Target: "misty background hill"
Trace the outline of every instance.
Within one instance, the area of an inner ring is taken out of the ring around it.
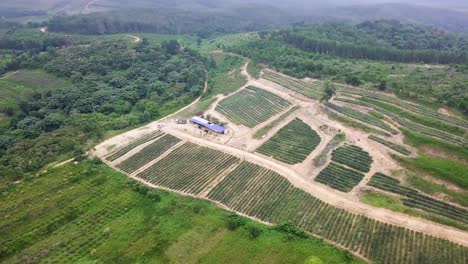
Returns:
[[[122,0],[5,0],[0,3],[0,17],[22,23],[29,21],[40,22],[47,21],[56,16],[74,15],[71,19],[64,19],[53,22],[52,30],[80,33],[100,34],[109,33],[128,32],[135,30],[146,32],[169,33],[189,33],[204,31],[202,27],[210,27],[209,32],[230,33],[234,32],[258,30],[288,26],[292,24],[306,24],[327,21],[349,21],[357,23],[367,20],[394,19],[405,22],[418,23],[437,27],[451,31],[468,33],[468,2],[460,0],[450,0],[442,2],[435,0],[416,0],[411,2],[400,0],[355,0],[351,1],[339,0],[315,0],[311,1],[301,0],[228,0],[224,1],[210,0],[136,0],[132,1]],[[80,25],[85,22],[96,27],[88,30]],[[114,28],[105,28],[111,23],[121,25]],[[186,26],[192,26],[198,30],[185,30]],[[65,24],[56,26],[58,22]],[[202,32],[202,36],[208,35]]]

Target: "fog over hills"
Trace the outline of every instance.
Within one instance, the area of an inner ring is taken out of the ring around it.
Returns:
[[[134,17],[135,13],[141,12],[143,17],[152,18],[148,21],[154,21],[162,19],[168,14],[180,10],[200,17],[215,16],[219,22],[223,18],[231,20],[236,19],[250,25],[245,30],[255,30],[294,23],[313,23],[323,21],[345,21],[360,22],[365,20],[382,19],[395,19],[407,22],[419,23],[459,32],[468,32],[468,2],[460,0],[450,0],[442,2],[437,0],[416,0],[411,2],[400,0],[355,0],[351,1],[339,0],[291,0],[287,1],[279,0],[228,0],[224,1],[212,0],[136,0],[132,1],[120,0],[7,0],[0,2],[0,17],[15,19],[24,23],[31,17],[41,17],[43,21],[57,14],[79,14],[86,15],[99,12],[114,12],[105,16],[125,17],[126,22],[134,20],[139,23],[143,22],[138,17]],[[166,9],[171,11],[165,12]]]

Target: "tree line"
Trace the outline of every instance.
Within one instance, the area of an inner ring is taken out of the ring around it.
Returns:
[[[281,30],[283,31],[272,32],[270,36],[273,39],[306,51],[311,52],[327,54],[332,54],[341,57],[353,59],[367,59],[383,61],[391,61],[407,63],[422,63],[445,64],[457,64],[468,63],[468,52],[464,51],[448,51],[426,50],[402,50],[394,48],[383,48],[378,46],[356,45],[352,43],[341,42],[324,39],[319,39],[311,38],[289,30]]]

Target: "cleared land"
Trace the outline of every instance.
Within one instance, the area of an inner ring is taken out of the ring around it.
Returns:
[[[258,152],[265,155],[270,156],[280,161],[290,164],[295,164],[304,161],[311,152],[317,147],[320,142],[320,136],[308,125],[301,120],[297,118],[282,128],[270,139],[256,150]]]
[[[364,174],[346,168],[335,163],[330,163],[325,169],[321,171],[314,181],[316,181],[329,186],[335,189],[345,192],[349,192],[364,178]]]
[[[241,124],[251,128],[267,120],[285,109],[290,105],[289,102],[276,95],[262,89],[256,87],[250,86],[231,96],[221,101],[216,108],[216,110],[226,116],[227,118],[235,123]]]
[[[187,142],[169,154],[169,155],[137,175],[137,177],[153,184],[180,191],[185,193],[196,194],[200,194],[213,180],[227,169],[237,163],[239,159],[233,156],[214,150],[191,143]]]
[[[135,171],[152,160],[156,159],[158,157],[165,152],[170,148],[180,142],[180,139],[168,134],[167,134],[162,137],[144,148],[139,152],[120,163],[116,166],[125,172],[130,173]]]

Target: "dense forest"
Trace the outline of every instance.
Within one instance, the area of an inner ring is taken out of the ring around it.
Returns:
[[[20,101],[18,109],[13,108],[1,109],[4,115],[9,116],[10,122],[9,128],[0,137],[0,175],[16,178],[26,175],[61,157],[80,154],[108,131],[125,129],[161,117],[190,102],[201,93],[205,75],[205,61],[194,51],[182,48],[177,41],[164,42],[160,47],[149,46],[145,40],[135,46],[128,43],[112,42],[97,42],[86,45],[69,46],[61,49],[49,48],[46,53],[29,50],[20,54],[14,54],[10,64],[21,69],[30,68],[35,69],[40,68],[59,77],[71,80],[74,86],[60,88],[53,91],[36,92],[29,97]]]
[[[332,54],[341,57],[355,59],[365,59],[402,62],[417,62],[442,64],[459,63],[468,63],[468,53],[466,49],[468,45],[468,40],[463,36],[428,27],[410,24],[404,24],[394,21],[381,20],[383,21],[366,22],[356,25],[344,23],[329,23],[306,27],[270,32],[266,37],[309,52]]]
[[[157,33],[164,34],[195,34],[201,37],[209,37],[215,35],[238,32],[251,31],[259,30],[287,24],[291,20],[276,9],[259,9],[253,8],[238,8],[229,12],[217,11],[201,11],[170,9],[131,9],[123,11],[115,11],[99,13],[94,13],[86,15],[62,16],[57,16],[51,19],[47,24],[49,31],[85,34],[105,34],[135,32]]]

